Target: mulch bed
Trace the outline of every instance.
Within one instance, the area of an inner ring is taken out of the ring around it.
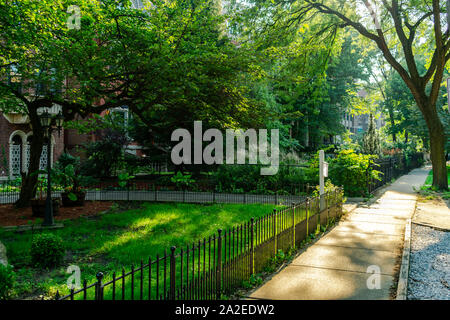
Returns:
[[[60,207],[58,215],[53,218],[58,221],[78,218],[82,216],[94,216],[102,212],[107,210],[112,206],[113,202],[103,201],[86,201],[83,207]],[[32,217],[31,207],[22,209],[16,209],[12,203],[7,205],[0,205],[0,226],[11,226],[26,225],[30,222],[40,218]]]

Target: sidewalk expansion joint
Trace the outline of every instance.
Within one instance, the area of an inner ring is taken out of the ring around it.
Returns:
[[[293,263],[286,267],[288,267],[292,266],[293,267],[305,267],[319,269],[327,270],[331,270],[335,271],[353,273],[362,274],[370,276],[372,274],[367,272],[352,270],[347,270],[338,268],[334,268],[319,266],[310,265],[298,264]],[[381,272],[380,275],[387,276],[394,278],[395,277],[391,274]]]
[[[392,253],[392,250],[375,249],[371,248],[364,247],[350,246],[335,245],[331,244],[326,244],[316,243],[317,246],[334,247],[350,249],[359,249],[363,250],[374,251],[387,252]]]

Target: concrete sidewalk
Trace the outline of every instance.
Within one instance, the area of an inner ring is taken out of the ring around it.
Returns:
[[[406,222],[414,212],[417,196],[412,187],[419,188],[424,182],[430,168],[412,170],[408,175],[403,176],[389,186],[378,200],[368,207],[359,207],[354,210],[334,228],[328,233],[296,258],[285,268],[262,286],[253,292],[248,298],[253,299],[276,299],[297,300],[320,299],[391,299],[392,288],[396,289],[395,277],[398,272],[403,248],[404,231]],[[368,289],[367,281],[373,273],[367,273],[369,266],[377,266],[372,268],[380,268],[380,289]]]

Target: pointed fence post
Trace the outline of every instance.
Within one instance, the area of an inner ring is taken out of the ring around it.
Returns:
[[[274,253],[276,257],[277,251],[277,210],[275,209],[273,209],[273,226],[274,244]]]
[[[175,292],[176,278],[176,274],[175,253],[176,247],[174,246],[171,247],[170,264],[170,298],[171,300],[175,300]]]
[[[103,300],[103,291],[102,282],[103,276],[104,276],[102,272],[99,272],[96,274],[97,282],[95,286],[96,296],[95,295],[96,300]]]
[[[295,247],[295,211],[296,209],[294,201],[292,204],[292,247]]]
[[[305,240],[308,237],[309,233],[309,209],[308,211],[309,207],[309,197],[306,198],[305,206],[306,222],[306,235]]]
[[[252,216],[251,220],[251,224],[250,241],[250,273],[253,274],[254,274],[254,219]]]
[[[327,220],[326,220],[327,225],[328,225],[330,217],[330,202],[329,204],[330,196],[330,191],[329,191],[325,194],[326,200],[327,216]]]
[[[217,265],[216,284],[216,299],[219,301],[221,297],[222,271],[222,229],[218,229],[218,244],[217,246],[218,250]]]

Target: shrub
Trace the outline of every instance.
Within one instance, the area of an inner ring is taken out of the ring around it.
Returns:
[[[63,153],[58,159],[56,166],[60,167],[62,169],[70,165],[76,167],[80,165],[80,158],[78,157],[72,156],[71,154],[67,153]]]
[[[261,175],[260,169],[268,166],[258,165],[220,165],[217,170],[211,177],[217,182],[216,192],[221,192],[271,194],[275,193],[283,194],[292,193],[297,192],[295,188],[308,184],[315,184],[317,180],[318,168],[308,167],[291,166],[281,163],[278,169],[278,173],[274,175]]]
[[[367,186],[369,181],[372,179],[379,179],[379,174],[382,173],[372,168],[373,160],[378,156],[370,155],[358,154],[352,149],[340,151],[335,159],[330,162],[329,176],[334,185],[340,186],[344,186],[345,193],[349,196],[366,196],[368,192]]]
[[[41,234],[34,237],[32,241],[31,248],[31,259],[34,266],[45,268],[55,267],[59,265],[62,261],[65,251],[62,239],[56,235],[50,234]]]
[[[12,266],[5,266],[2,264],[0,264],[0,300],[4,300],[9,298],[13,287],[15,282],[15,274],[13,270]]]
[[[173,176],[170,178],[171,182],[175,184],[177,188],[181,188],[183,190],[187,189],[195,183],[195,180],[191,178],[191,175],[189,174],[183,175],[183,173],[179,172],[178,172]]]
[[[88,159],[84,161],[81,168],[81,172],[83,175],[97,177],[108,177],[116,173],[117,170],[122,168],[124,164],[124,146],[129,143],[129,138],[122,132],[108,128],[100,132],[99,131],[100,140],[88,143],[84,146],[85,148]]]

